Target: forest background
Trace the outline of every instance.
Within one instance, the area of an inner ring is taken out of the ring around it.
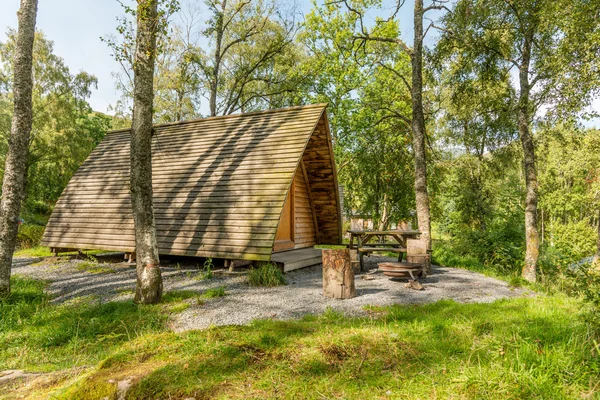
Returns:
[[[179,10],[170,16],[168,34],[161,37],[155,77],[155,123],[321,102],[327,102],[340,181],[345,191],[344,213],[348,217],[356,215],[372,219],[376,227],[385,228],[398,221],[415,221],[414,168],[410,123],[410,58],[400,44],[409,35],[403,25],[405,16],[390,3],[364,0],[293,5],[275,0],[208,2],[201,4],[182,1]],[[518,277],[525,253],[525,184],[522,149],[519,142],[517,70],[480,49],[477,54],[463,35],[457,40],[457,30],[487,35],[486,26],[501,9],[489,8],[490,15],[483,14],[480,2],[464,0],[452,4],[428,16],[425,56],[424,101],[427,130],[428,181],[434,239],[434,257],[439,264],[487,269]],[[549,76],[564,77],[568,56],[542,42],[539,53],[556,55],[539,73],[547,84],[533,91],[530,119],[535,144],[539,191],[537,214],[541,246],[539,268],[542,279],[549,279],[573,263],[597,252],[600,217],[600,136],[593,126],[598,119],[592,103],[596,94],[598,65],[590,63],[588,73],[575,82],[562,83]],[[54,204],[75,171],[108,130],[130,126],[132,76],[131,65],[134,26],[125,13],[115,21],[116,30],[100,38],[120,68],[112,73],[118,99],[103,113],[89,106],[99,79],[85,71],[73,72],[56,51],[51,37],[38,30],[34,50],[34,123],[31,137],[26,199],[19,234],[20,247],[37,246]],[[12,65],[15,31],[9,27],[0,46],[0,166],[4,165],[12,112]],[[556,8],[540,10],[569,28],[573,23]],[[389,40],[372,41],[358,40],[365,31]],[[511,47],[510,37],[497,45]],[[585,86],[585,97],[576,91]],[[486,37],[490,44],[498,38]]]

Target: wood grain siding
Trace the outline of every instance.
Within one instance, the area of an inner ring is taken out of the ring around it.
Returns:
[[[324,104],[204,119],[155,126],[152,149],[153,155],[153,188],[157,236],[160,254],[200,256],[235,259],[269,260],[285,197],[302,158],[307,156],[315,168],[305,170],[315,173],[314,178],[309,177],[309,186],[313,180],[318,187],[310,190],[321,202],[332,189],[323,187],[334,182],[316,168],[327,158],[319,153],[329,153],[325,127],[326,121]],[[48,247],[134,251],[134,235],[129,192],[129,129],[109,133],[77,171],[63,192],[48,223],[42,243]],[[327,235],[335,235],[330,220],[337,218],[335,214],[320,219],[327,227]],[[330,160],[325,170],[331,171],[334,167]],[[320,205],[319,210],[330,212],[330,208]]]
[[[302,157],[302,161],[305,167],[308,179],[308,185],[310,192],[317,223],[317,242],[324,244],[340,244],[342,239],[341,212],[339,201],[339,191],[331,141],[326,115],[324,113],[311,137]]]
[[[305,248],[314,246],[316,243],[316,239],[315,228],[313,220],[313,215],[309,199],[308,188],[301,167],[299,167],[295,174],[294,181],[295,217],[294,215],[295,222],[294,237],[295,249]]]

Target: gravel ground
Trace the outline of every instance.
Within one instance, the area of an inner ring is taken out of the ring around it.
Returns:
[[[392,280],[377,272],[369,275],[373,280],[366,280],[357,275],[355,283],[357,296],[353,299],[341,300],[330,299],[322,296],[322,275],[320,265],[286,273],[288,285],[274,288],[249,287],[245,282],[245,276],[215,274],[213,279],[202,281],[200,271],[190,268],[164,267],[163,274],[165,291],[180,290],[193,290],[201,293],[209,288],[223,286],[227,296],[207,300],[201,305],[194,299],[189,299],[191,307],[174,316],[171,326],[176,331],[206,328],[213,325],[246,324],[253,320],[266,318],[283,319],[297,318],[307,314],[319,314],[329,308],[350,315],[367,315],[364,306],[371,305],[413,304],[434,302],[443,299],[450,299],[460,302],[489,302],[504,298],[533,295],[529,290],[510,288],[505,282],[474,272],[453,268],[433,267],[433,273],[421,282],[425,288],[421,292],[404,287],[405,280]],[[111,262],[93,263],[84,260],[19,258],[14,260],[13,273],[50,281],[49,290],[54,302],[63,302],[81,296],[94,296],[101,301],[132,300],[135,281],[135,267],[118,261],[118,255]],[[367,259],[367,269],[375,269],[377,263],[391,258],[372,256]],[[88,272],[97,267],[96,273]]]

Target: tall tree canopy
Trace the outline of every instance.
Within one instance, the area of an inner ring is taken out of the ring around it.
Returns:
[[[273,0],[248,1],[244,0],[229,0],[217,1],[207,0],[203,7],[194,2],[185,3],[178,12],[168,15],[168,29],[157,36],[158,52],[155,67],[155,122],[168,122],[200,116],[207,109],[210,116],[291,105],[303,77],[295,73],[295,65],[301,61],[304,53],[294,40],[297,26],[293,18],[293,10],[283,8],[286,3]],[[130,17],[119,18],[118,35],[107,35],[104,39],[113,51],[113,55],[121,64],[122,70],[114,74],[117,88],[122,94],[121,100],[116,104],[115,111],[121,115],[130,115],[133,83],[132,67],[134,43],[134,27]]]
[[[517,90],[513,99],[519,134],[522,144],[524,173],[526,185],[525,208],[526,250],[522,277],[535,282],[540,242],[538,228],[538,178],[536,168],[535,146],[532,129],[544,107],[558,115],[569,115],[580,111],[590,103],[593,94],[597,92],[599,86],[600,50],[600,24],[598,20],[597,3],[586,1],[555,1],[551,2],[536,0],[515,1],[509,0],[459,0],[443,20],[443,36],[438,46],[445,48],[451,59],[486,60],[477,65],[479,69],[496,69],[515,74]]]
[[[382,228],[388,227],[391,222],[408,219],[414,206],[412,156],[410,152],[411,134],[410,122],[411,100],[405,84],[397,78],[410,79],[410,59],[404,51],[391,43],[357,40],[360,15],[337,3],[330,3],[316,7],[308,14],[300,36],[308,50],[309,60],[302,70],[311,77],[309,101],[328,101],[335,149],[341,182],[345,185],[345,205],[347,214],[355,213],[374,220]],[[399,36],[398,21],[390,20],[381,26],[381,33],[395,37]]]
[[[29,155],[27,163],[27,196],[30,201],[39,201],[50,203],[56,201],[71,177],[90,152],[100,141],[110,126],[110,117],[93,111],[87,101],[97,82],[95,77],[85,72],[72,74],[62,58],[55,54],[53,44],[43,32],[36,32],[34,41],[32,67],[33,86],[32,90],[33,122],[29,143]],[[9,29],[7,41],[0,44],[0,116],[0,159],[3,168],[7,149],[10,129],[8,122],[12,114],[13,65],[10,61],[14,58],[16,50],[16,32]]]

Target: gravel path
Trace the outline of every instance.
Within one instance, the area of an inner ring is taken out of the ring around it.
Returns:
[[[322,313],[328,308],[350,315],[367,315],[363,306],[370,305],[414,304],[434,302],[443,299],[450,299],[460,302],[490,302],[499,299],[533,294],[529,290],[510,288],[505,282],[474,272],[453,268],[434,267],[433,273],[421,282],[426,290],[418,291],[405,288],[403,280],[391,280],[380,273],[368,274],[375,279],[367,280],[356,277],[356,298],[346,300],[334,300],[322,296],[322,280],[321,267],[317,266],[286,273],[288,285],[274,288],[249,287],[245,282],[245,275],[232,276],[216,274],[211,280],[202,280],[200,272],[196,269],[169,267],[163,268],[164,291],[181,290],[192,290],[201,293],[210,288],[225,286],[226,297],[210,299],[199,305],[195,299],[189,299],[191,307],[173,317],[172,328],[176,331],[206,328],[213,325],[245,324],[255,319],[273,318],[278,319],[298,318],[304,315]],[[95,296],[101,301],[131,300],[135,281],[135,266],[115,262],[94,264],[88,261],[61,259],[22,259],[15,259],[13,273],[50,281],[49,290],[54,302],[63,302],[81,296]],[[373,256],[367,259],[367,268],[376,268],[376,263],[391,259]]]

